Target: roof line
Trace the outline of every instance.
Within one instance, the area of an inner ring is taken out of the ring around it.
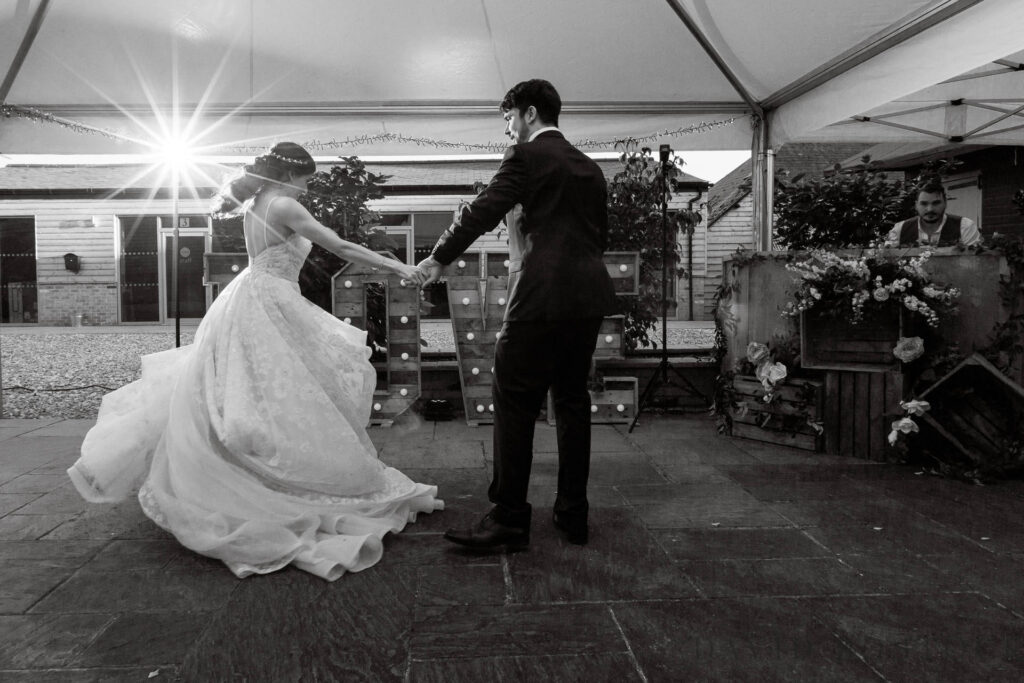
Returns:
[[[499,112],[494,103],[475,100],[446,100],[421,102],[401,101],[361,102],[263,102],[235,103],[223,102],[200,105],[196,103],[180,103],[176,109],[180,112],[201,111],[203,116],[242,115],[343,116],[370,115],[449,116],[453,115],[496,116]],[[749,111],[747,103],[733,101],[627,101],[613,102],[582,101],[563,103],[561,113],[580,115],[609,114],[658,115],[703,114],[741,114]],[[33,103],[20,105],[65,117],[168,113],[175,109],[169,103],[147,103],[111,104],[105,103],[75,104]]]

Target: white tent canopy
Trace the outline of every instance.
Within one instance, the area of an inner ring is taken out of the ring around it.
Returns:
[[[755,192],[763,232],[770,216],[770,149],[788,140],[810,139],[852,127],[824,127],[879,108],[947,79],[1024,50],[1024,4],[1019,0],[790,0],[784,3],[743,0],[304,0],[3,0],[0,4],[0,97],[9,116],[0,120],[0,153],[140,153],[171,131],[178,116],[181,132],[207,152],[249,154],[280,138],[306,143],[317,154],[425,154],[494,151],[505,145],[496,105],[510,85],[527,78],[546,77],[560,89],[565,104],[561,127],[588,151],[611,151],[616,140],[633,137],[648,147],[666,143],[679,150],[754,148]]]

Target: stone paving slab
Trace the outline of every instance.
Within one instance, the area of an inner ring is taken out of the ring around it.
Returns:
[[[0,681],[284,681],[479,681],[484,680],[707,681],[951,681],[1024,679],[1024,588],[1024,485],[1016,481],[984,488],[925,475],[910,468],[828,456],[720,436],[707,416],[645,415],[631,434],[625,426],[596,426],[591,486],[591,542],[584,547],[569,545],[550,523],[557,480],[557,434],[546,422],[536,424],[536,456],[530,483],[534,517],[530,549],[515,553],[471,553],[442,541],[446,527],[471,525],[488,509],[493,427],[411,419],[370,431],[383,459],[419,481],[436,484],[447,507],[386,538],[381,563],[331,584],[291,568],[238,581],[221,563],[188,551],[144,516],[134,498],[115,505],[87,505],[78,498],[63,472],[74,460],[89,422],[0,420]]]

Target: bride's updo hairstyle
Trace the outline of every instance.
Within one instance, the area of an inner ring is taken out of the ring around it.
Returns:
[[[213,213],[222,215],[231,213],[237,210],[268,183],[288,182],[290,173],[301,176],[316,172],[316,164],[310,153],[300,145],[292,142],[281,142],[276,144],[267,151],[227,180],[213,200]]]

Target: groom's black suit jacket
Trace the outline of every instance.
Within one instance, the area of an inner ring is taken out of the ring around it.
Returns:
[[[440,237],[431,255],[445,266],[466,250],[475,239],[494,228],[506,214],[510,213],[507,220],[510,254],[508,303],[505,314],[505,321],[553,321],[603,317],[617,312],[614,289],[602,257],[607,241],[607,184],[600,167],[572,145],[557,131],[545,131],[532,141],[511,146],[491,182]]]

